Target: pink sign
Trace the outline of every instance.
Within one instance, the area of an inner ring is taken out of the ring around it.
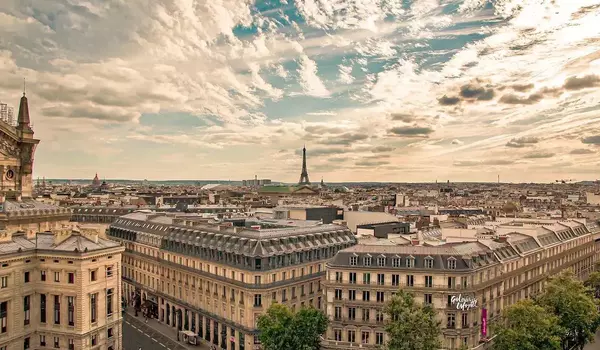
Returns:
[[[482,338],[486,338],[487,336],[487,309],[483,308],[482,307],[481,316],[481,332]]]

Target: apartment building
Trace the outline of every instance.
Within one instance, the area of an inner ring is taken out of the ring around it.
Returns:
[[[108,233],[111,238],[123,242],[126,249],[123,260],[123,290],[127,298],[140,298],[143,304],[157,316],[158,320],[180,330],[190,330],[222,349],[260,349],[256,326],[257,318],[274,302],[283,303],[296,310],[304,306],[323,307],[321,283],[325,274],[325,263],[339,251],[355,244],[355,237],[346,227],[335,225],[316,225],[304,227],[284,227],[264,229],[236,226],[211,224],[188,215],[139,211],[119,218],[111,225]]]
[[[399,288],[413,292],[417,302],[432,304],[437,311],[442,327],[444,349],[457,349],[464,345],[470,349],[485,348],[487,343],[494,335],[488,324],[501,314],[504,308],[522,299],[538,294],[543,290],[546,278],[566,269],[571,269],[581,278],[586,278],[593,268],[596,257],[594,237],[598,227],[591,229],[582,222],[572,220],[550,223],[506,223],[496,229],[503,234],[495,239],[480,239],[472,241],[441,244],[436,246],[414,245],[394,245],[378,243],[360,244],[340,251],[327,265],[327,274],[325,284],[326,312],[332,321],[325,337],[324,349],[376,348],[387,341],[384,325],[386,318],[383,312],[384,305]]]

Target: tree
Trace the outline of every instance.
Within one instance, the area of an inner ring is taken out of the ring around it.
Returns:
[[[437,313],[431,305],[423,305],[415,303],[413,295],[400,289],[386,305],[384,311],[389,317],[389,322],[386,324],[385,329],[390,338],[386,346],[386,350],[423,350],[438,349],[442,348],[441,338],[441,322],[436,319]]]
[[[262,344],[264,350],[296,349],[301,350],[315,350],[320,348],[320,337],[327,330],[328,320],[326,316],[319,310],[312,308],[303,308],[297,313],[292,312],[289,308],[283,305],[275,303],[271,305],[264,315],[259,316],[258,322],[259,338]]]
[[[492,347],[496,350],[560,350],[562,329],[558,324],[558,318],[539,305],[536,305],[532,300],[526,299],[518,302],[510,306],[503,311],[501,320],[495,327],[496,336]]]
[[[588,278],[584,283],[584,285],[590,289],[595,298],[600,298],[600,271],[595,271],[590,274]]]
[[[537,304],[545,308],[548,312],[552,313],[558,317],[558,323],[563,329],[561,336],[561,343],[562,349],[567,350],[577,349],[582,350],[585,345],[593,340],[596,331],[600,323],[600,315],[598,311],[597,304],[589,290],[583,283],[575,278],[572,272],[566,271],[550,279],[543,294],[536,300]]]

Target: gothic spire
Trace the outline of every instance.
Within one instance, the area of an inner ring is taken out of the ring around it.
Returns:
[[[30,125],[30,119],[28,105],[28,101],[26,96],[25,87],[25,81],[24,86],[23,96],[21,97],[18,115],[17,124],[17,129],[24,131],[32,132]]]

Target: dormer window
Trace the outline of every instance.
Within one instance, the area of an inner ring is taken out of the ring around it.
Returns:
[[[453,257],[449,257],[447,263],[448,269],[456,270],[456,259]]]
[[[400,267],[400,260],[402,259],[395,257],[397,258],[392,258],[392,267],[396,268]]]
[[[364,266],[371,266],[371,256],[366,256],[363,258],[363,262]]]
[[[407,257],[406,260],[406,266],[407,268],[411,268],[414,267],[415,260],[414,257]]]
[[[358,257],[356,256],[351,256],[350,259],[350,266],[356,266],[358,261]]]
[[[432,269],[434,265],[434,261],[432,257],[428,257],[426,258],[425,259],[425,268]]]
[[[386,264],[386,258],[384,257],[378,257],[377,262],[378,266],[380,267],[384,267]]]

